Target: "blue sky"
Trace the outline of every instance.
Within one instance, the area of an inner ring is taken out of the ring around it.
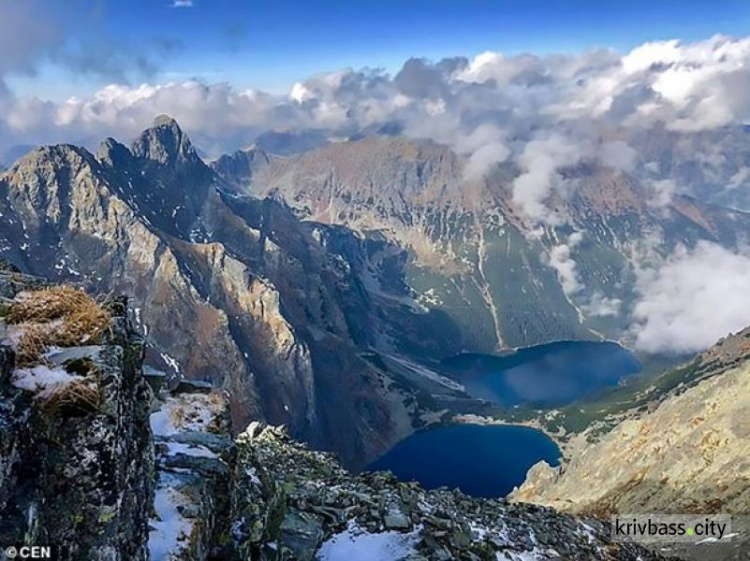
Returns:
[[[90,73],[64,68],[52,61],[42,64],[37,75],[11,77],[9,81],[17,91],[55,98],[84,94],[111,81],[177,81],[195,77],[211,82],[228,81],[239,87],[254,87],[280,93],[294,82],[315,73],[347,67],[381,67],[395,71],[411,56],[434,59],[457,55],[470,56],[486,50],[514,53],[574,52],[597,47],[612,47],[623,51],[649,40],[671,39],[696,40],[716,34],[745,35],[750,27],[750,3],[746,0],[481,0],[329,0],[192,0],[192,7],[171,7],[172,0],[134,0],[124,1],[48,0],[58,19],[69,20],[65,42],[81,51],[100,52],[102,61],[111,57],[108,48],[117,47],[120,57],[139,56],[149,60],[150,72]]]

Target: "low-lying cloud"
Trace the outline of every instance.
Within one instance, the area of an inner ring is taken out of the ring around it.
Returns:
[[[750,323],[750,252],[735,253],[710,242],[700,242],[692,251],[681,246],[659,269],[642,272],[637,288],[641,297],[634,309],[634,330],[636,348],[653,353],[664,352],[689,353],[705,349],[727,334],[738,331]]]

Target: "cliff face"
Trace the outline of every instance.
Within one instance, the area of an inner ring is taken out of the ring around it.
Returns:
[[[26,271],[55,280],[75,280],[100,293],[116,292],[132,295],[133,319],[139,331],[147,336],[147,364],[177,377],[207,381],[231,391],[235,426],[242,429],[251,418],[288,426],[293,434],[319,447],[338,451],[348,466],[362,466],[407,434],[420,414],[413,405],[419,384],[394,384],[394,375],[361,355],[372,350],[432,357],[460,349],[456,326],[443,314],[420,307],[404,282],[405,252],[383,240],[366,240],[347,229],[300,221],[281,201],[241,196],[202,162],[184,133],[173,120],[162,117],[128,148],[109,138],[94,155],[79,147],[61,145],[36,149],[0,177],[0,253]]]
[[[149,426],[149,393],[141,371],[144,344],[127,326],[126,318],[113,314],[107,336],[96,344],[56,350],[36,366],[16,367],[17,352],[0,343],[0,542],[6,545],[52,545],[60,559],[85,559],[114,561],[146,558],[147,522],[152,500],[152,444]],[[0,293],[7,299],[26,288],[38,287],[39,281],[16,273],[0,271]],[[0,316],[0,341],[16,340],[13,331]]]

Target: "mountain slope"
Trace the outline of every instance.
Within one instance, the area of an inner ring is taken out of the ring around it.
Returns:
[[[346,225],[370,237],[388,240],[407,251],[406,282],[417,291],[419,299],[427,308],[444,312],[461,328],[464,349],[489,351],[562,339],[622,337],[628,326],[628,317],[636,297],[636,267],[670,254],[679,243],[692,247],[701,239],[734,248],[750,234],[750,215],[677,196],[663,202],[631,176],[589,161],[561,170],[565,197],[556,192],[543,201],[547,217],[531,221],[514,196],[512,184],[522,173],[514,163],[504,163],[482,180],[470,177],[467,159],[438,144],[390,138],[369,137],[362,140],[332,144],[292,157],[275,157],[255,150],[226,157],[213,164],[216,170],[238,189],[281,197],[304,217],[327,223]]]
[[[723,340],[685,367],[664,374],[655,380],[652,390],[646,391],[647,405],[634,407],[595,423],[587,430],[573,438],[566,446],[566,461],[559,469],[540,463],[530,470],[527,480],[514,494],[514,499],[548,505],[570,512],[606,515],[618,512],[677,512],[745,514],[750,508],[750,416],[750,327]]]
[[[418,387],[393,382],[391,374],[360,353],[376,348],[392,353],[406,349],[426,357],[455,347],[455,327],[438,312],[428,312],[415,303],[403,281],[404,251],[383,241],[362,239],[346,229],[299,221],[283,203],[238,195],[200,160],[190,142],[174,121],[162,116],[128,148],[109,138],[94,155],[79,147],[63,145],[38,148],[0,176],[0,254],[26,271],[56,280],[77,280],[100,292],[121,291],[134,296],[135,320],[149,338],[148,363],[178,376],[209,381],[230,391],[234,403],[233,412],[236,425],[243,428],[250,418],[288,425],[292,434],[322,448],[338,451],[347,465],[358,466],[378,455],[419,423]]]

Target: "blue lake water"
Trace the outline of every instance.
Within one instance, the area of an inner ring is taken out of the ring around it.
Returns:
[[[442,426],[421,431],[400,442],[384,456],[368,466],[368,470],[390,470],[402,481],[417,481],[426,488],[435,488],[443,486],[460,489],[467,494],[479,497],[503,497],[524,481],[528,469],[542,458],[553,466],[559,464],[560,452],[555,443],[542,432],[528,427],[505,425],[467,425]]]
[[[554,407],[568,404],[589,394],[604,388],[616,386],[623,378],[641,371],[642,365],[628,350],[615,343],[606,342],[565,341],[525,348],[508,355],[461,354],[444,360],[443,365],[466,389],[472,396],[505,406],[512,406],[525,403],[543,407]]]
[[[391,470],[400,480],[416,480],[429,489],[442,486],[458,488],[471,495],[483,497],[502,497],[524,481],[528,469],[540,460],[545,460],[552,465],[558,465],[560,452],[555,443],[542,432],[527,427],[504,425],[452,425],[434,428],[419,432],[399,443],[384,456],[369,466],[369,470]],[[593,392],[617,385],[623,378],[641,371],[642,366],[630,352],[613,342],[558,342],[522,349],[507,355],[462,354],[443,361],[443,367],[474,396],[507,407],[528,403],[543,408],[567,405]]]

